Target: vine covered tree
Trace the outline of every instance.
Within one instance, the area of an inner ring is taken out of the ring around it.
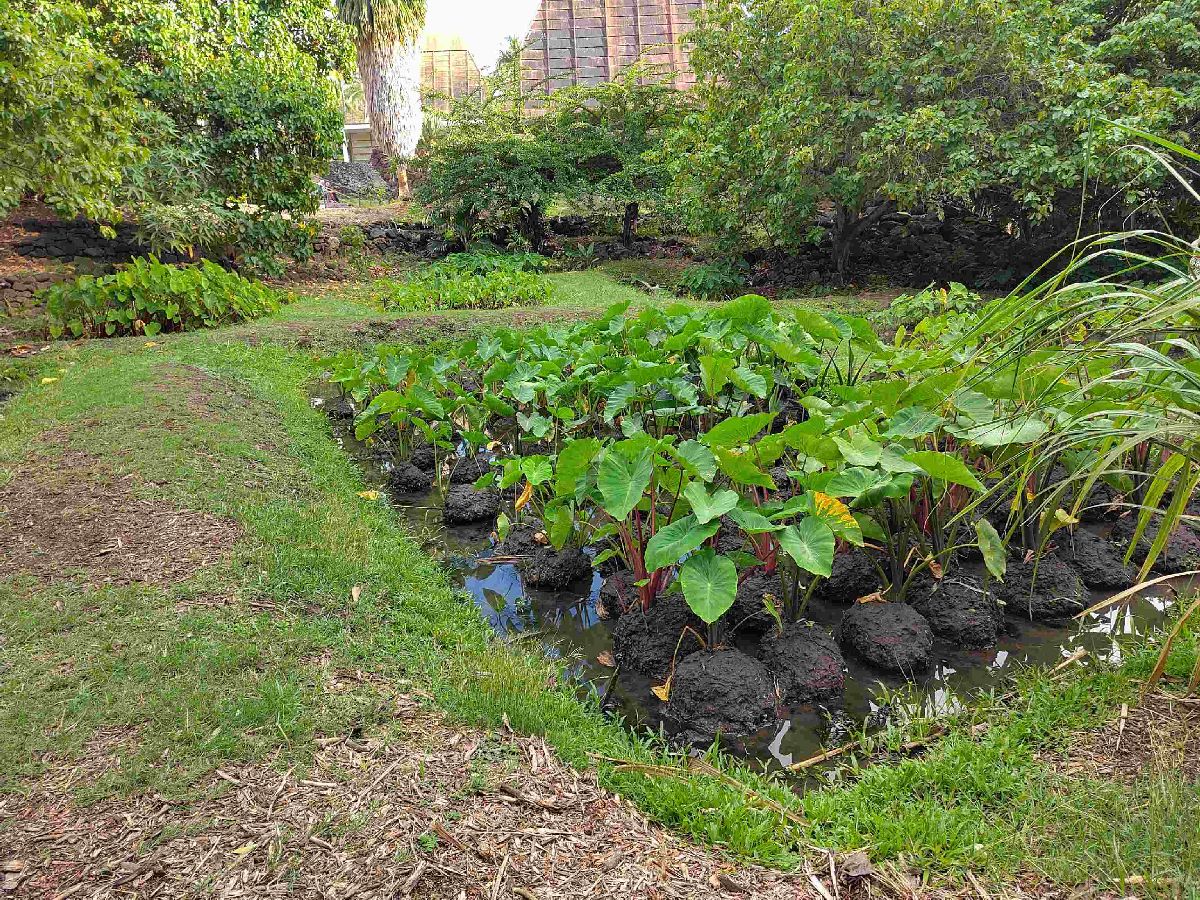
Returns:
[[[337,0],[339,18],[353,29],[358,66],[363,86],[368,116],[378,148],[397,166],[397,178],[401,195],[409,194],[407,168],[415,153],[422,134],[420,34],[425,24],[426,0]]]

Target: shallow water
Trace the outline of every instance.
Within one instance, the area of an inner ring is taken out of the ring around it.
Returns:
[[[996,647],[978,651],[964,650],[938,640],[935,644],[936,667],[914,680],[884,674],[848,655],[844,706],[833,712],[810,706],[791,707],[785,722],[734,743],[731,748],[771,767],[792,765],[840,742],[864,723],[881,725],[894,715],[950,713],[990,690],[1001,691],[1021,667],[1053,665],[1086,648],[1091,660],[1119,662],[1125,642],[1161,624],[1174,601],[1177,588],[1168,583],[1150,589],[1133,603],[1092,616],[1075,627],[1053,627],[1009,617],[1017,634],[1003,636]],[[334,433],[341,446],[359,462],[369,483],[397,510],[431,554],[441,559],[458,577],[497,634],[539,641],[547,654],[565,661],[584,689],[606,695],[632,723],[658,728],[662,704],[652,695],[650,679],[624,672],[613,685],[614,670],[597,661],[612,645],[612,624],[597,614],[601,575],[568,591],[548,592],[526,589],[516,564],[492,561],[491,528],[480,526],[448,527],[442,523],[440,489],[419,495],[391,495],[387,488],[388,463],[377,458],[366,445],[354,439],[352,430],[334,421]],[[806,616],[831,630],[846,607],[812,600]],[[322,392],[312,398],[318,409],[335,395]],[[901,689],[904,709],[893,706]],[[1093,591],[1092,604],[1108,595]]]

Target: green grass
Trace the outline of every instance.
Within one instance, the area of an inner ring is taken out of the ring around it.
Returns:
[[[121,768],[76,785],[80,799],[152,790],[187,800],[204,774],[226,761],[272,760],[279,767],[307,764],[317,736],[387,728],[387,684],[427,691],[438,705],[465,723],[543,735],[572,765],[590,767],[592,753],[647,763],[667,762],[662,752],[580,703],[555,663],[495,640],[471,604],[386,507],[358,496],[365,487],[355,466],[332,440],[327,423],[309,404],[305,388],[322,372],[318,354],[295,340],[297,327],[336,333],[381,313],[367,299],[345,294],[299,302],[271,320],[213,333],[65,346],[35,364],[59,381],[32,384],[4,409],[0,429],[0,473],[13,471],[31,451],[52,468],[60,446],[41,440],[50,431],[94,455],[142,495],[234,518],[247,534],[233,558],[176,588],[88,588],[68,583],[0,582],[0,790],[17,790],[51,761],[77,758],[99,737],[115,733],[128,744]],[[1067,743],[1073,730],[1101,722],[1135,694],[1135,679],[1148,671],[1150,650],[1142,650],[1119,671],[1093,669],[1060,682],[1030,674],[1014,706],[980,713],[992,726],[979,738],[964,721],[924,757],[861,769],[850,766],[800,800],[787,786],[722,761],[746,789],[703,776],[656,778],[599,764],[601,783],[628,796],[652,817],[735,855],[782,867],[797,863],[809,844],[843,850],[869,847],[873,860],[900,859],[934,876],[959,877],[968,868],[1000,880],[1032,871],[1072,884],[1130,874],[1187,881],[1198,864],[1196,787],[1166,773],[1129,789],[1060,775],[1038,753]],[[551,276],[564,305],[597,306],[640,295],[598,272]],[[759,791],[809,818],[808,828],[783,824],[747,791]],[[329,674],[343,667],[380,676],[348,692],[327,691]],[[1187,670],[1196,645],[1184,640],[1171,671]],[[196,605],[211,597],[237,598],[231,606]]]

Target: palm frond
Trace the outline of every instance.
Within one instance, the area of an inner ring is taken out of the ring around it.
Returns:
[[[419,35],[425,24],[427,8],[426,0],[337,0],[338,15],[341,21],[351,26],[359,36],[370,34],[386,39],[390,38],[402,41],[412,41]]]

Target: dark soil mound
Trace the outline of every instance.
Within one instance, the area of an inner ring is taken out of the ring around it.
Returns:
[[[1064,622],[1086,608],[1084,583],[1071,565],[1057,555],[1047,555],[1029,562],[1019,559],[1009,561],[1004,581],[996,587],[997,597],[1005,603],[1007,612],[1022,618],[1051,623]]]
[[[449,489],[445,497],[443,513],[443,520],[449,525],[470,524],[494,521],[500,512],[500,498],[497,493],[490,491],[479,491],[468,485],[455,485]]]
[[[666,715],[680,730],[679,739],[687,743],[707,745],[718,735],[745,735],[753,732],[780,718],[779,703],[773,678],[762,663],[739,651],[731,650],[702,651],[691,654],[679,663],[672,678]]]
[[[842,696],[845,682],[844,661],[841,652],[832,636],[811,622],[796,622],[788,625],[782,635],[770,635],[762,641],[762,661],[775,676],[784,701],[788,703],[838,703]]]
[[[718,554],[727,554],[747,550],[748,544],[744,534],[733,521],[726,516],[720,518],[721,528],[717,536],[715,547]]]
[[[882,586],[872,557],[869,551],[859,548],[854,548],[849,552],[836,555],[831,568],[831,576],[818,585],[815,594],[821,599],[827,602],[847,604],[853,603],[858,599],[878,592]]]
[[[863,660],[883,670],[906,675],[928,669],[932,663],[933,632],[928,621],[911,606],[898,603],[872,602],[853,605],[843,616],[837,635],[840,645]]]
[[[513,524],[504,539],[496,547],[496,555],[506,557],[531,556],[545,546],[544,541],[538,540],[538,535],[542,533],[543,526],[540,520],[535,519],[531,521]]]
[[[555,591],[561,590],[592,575],[591,560],[579,548],[567,548],[559,552],[548,546],[541,547],[521,565],[525,583],[529,586],[540,590]]]
[[[703,633],[703,624],[691,611],[681,596],[661,598],[645,615],[636,606],[622,615],[613,632],[613,647],[615,656],[623,667],[650,676],[665,676],[670,670],[678,648],[678,660],[702,648],[698,635]],[[685,628],[691,629],[684,634]]]
[[[436,468],[436,457],[434,449],[431,445],[428,444],[415,448],[411,453],[408,460],[409,464],[423,471],[432,473]]]
[[[356,417],[357,413],[353,404],[347,397],[341,397],[327,404],[326,412],[329,417],[335,421],[348,423],[353,421]]]
[[[1168,575],[1200,569],[1200,538],[1190,527],[1181,524],[1169,537],[1161,553],[1151,568],[1156,574]],[[1155,517],[1147,527],[1133,555],[1133,560],[1140,565],[1144,562],[1157,534],[1159,517]],[[1137,517],[1131,514],[1120,519],[1114,527],[1112,532],[1114,540],[1119,540],[1123,547],[1127,547],[1136,529]]]
[[[388,477],[389,486],[398,493],[422,493],[428,491],[432,485],[432,478],[430,474],[408,463],[401,463],[395,467]]]
[[[1061,532],[1057,538],[1057,554],[1074,567],[1087,587],[1098,589],[1122,589],[1133,586],[1135,571],[1124,563],[1124,554],[1121,548],[1089,531],[1081,529],[1072,534]]]
[[[632,571],[627,569],[621,569],[605,575],[600,590],[597,611],[602,619],[616,619],[637,602],[637,588],[633,585],[636,579]]]
[[[739,586],[734,603],[724,618],[731,630],[754,633],[760,633],[771,627],[773,619],[764,606],[764,598],[768,595],[774,596],[776,608],[783,601],[784,587],[778,575],[767,575],[759,573],[748,576]]]
[[[449,479],[451,484],[457,485],[464,484],[474,484],[480,477],[494,470],[489,461],[486,457],[478,456],[457,459],[452,464]]]
[[[982,580],[970,575],[956,575],[937,582],[930,579],[920,585],[914,584],[910,589],[908,597],[910,605],[926,618],[937,636],[957,646],[972,649],[980,649],[995,646],[1002,619],[1002,613],[994,597],[983,589]]]

